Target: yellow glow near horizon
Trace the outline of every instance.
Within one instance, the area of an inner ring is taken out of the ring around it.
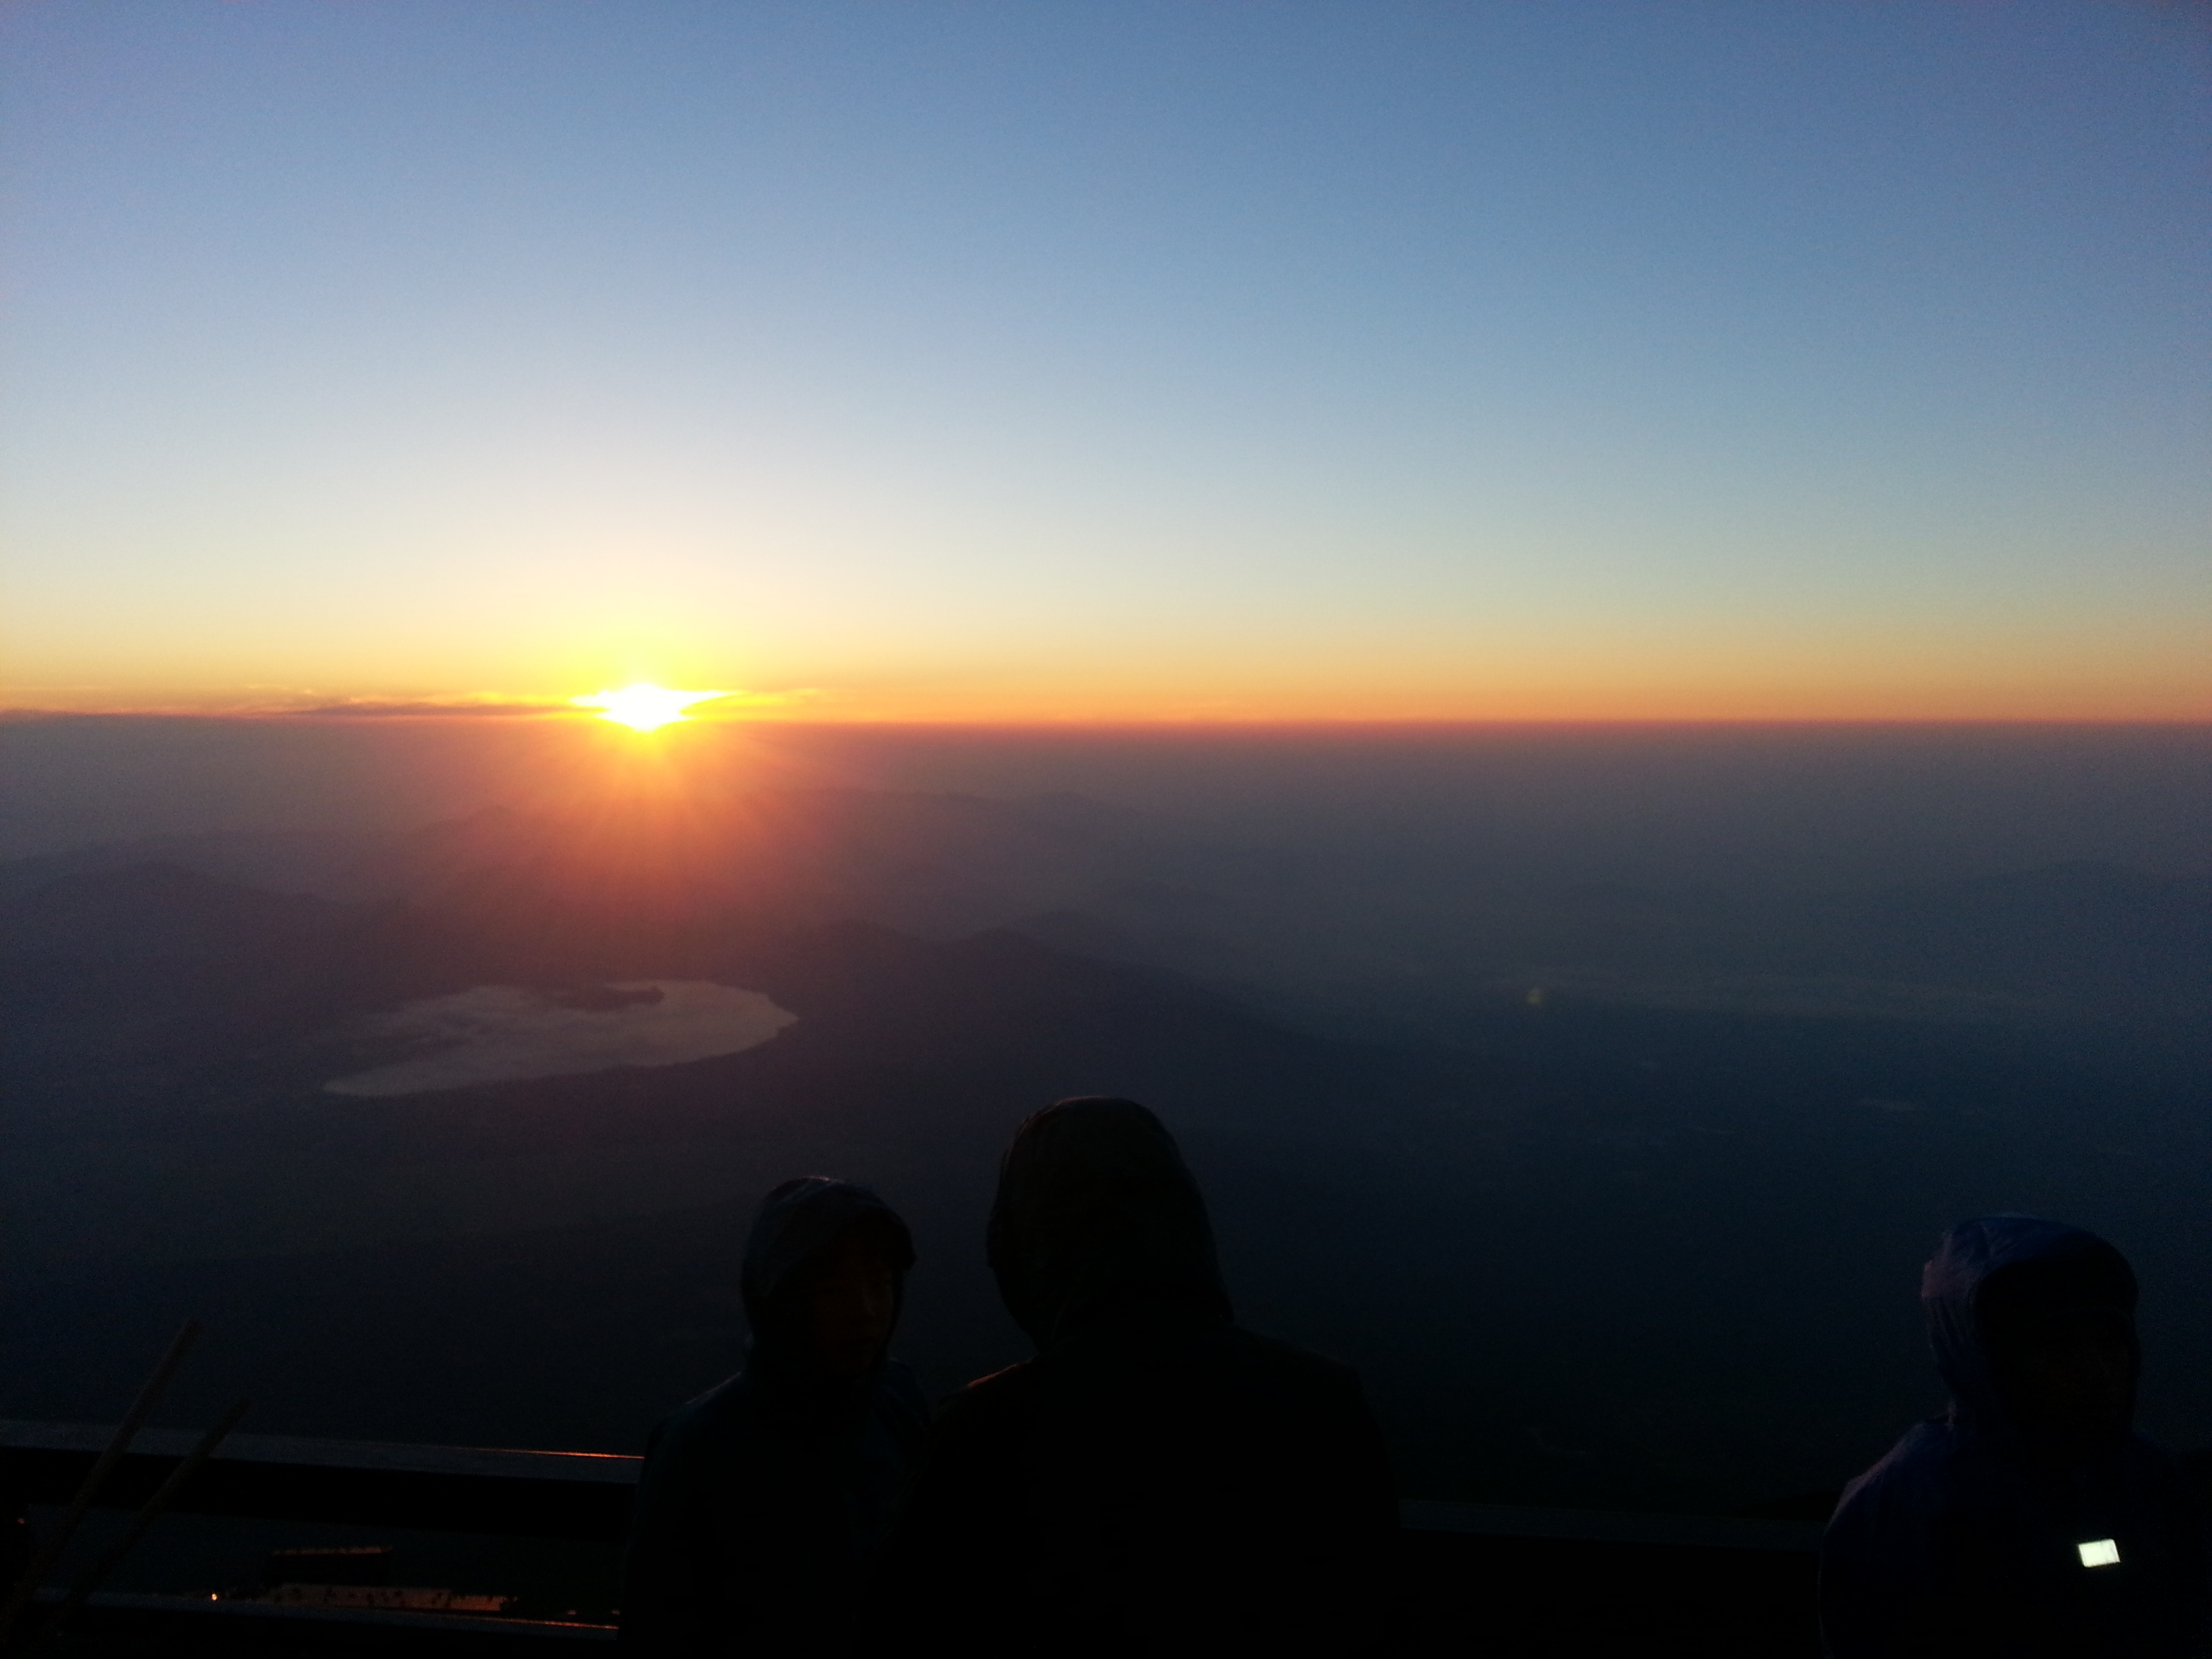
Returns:
[[[647,732],[690,718],[684,711],[692,706],[727,695],[719,690],[677,690],[647,683],[637,683],[622,688],[573,697],[570,701],[577,706],[596,709],[599,718],[627,726],[638,732]]]

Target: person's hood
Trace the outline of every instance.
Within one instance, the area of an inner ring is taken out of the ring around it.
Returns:
[[[1087,1097],[1061,1101],[1030,1117],[1018,1130],[1005,1156],[988,1231],[988,1260],[1008,1310],[1042,1351],[1095,1319],[1139,1306],[1174,1308],[1224,1321],[1231,1316],[1205,1202],[1173,1139],[1152,1111],[1127,1099]]]
[[[779,1184],[763,1201],[748,1237],[741,1277],[742,1297],[752,1334],[749,1366],[800,1372],[812,1368],[804,1340],[805,1313],[790,1292],[801,1273],[855,1227],[870,1228],[885,1243],[902,1277],[915,1258],[909,1232],[902,1219],[873,1192],[855,1183],[810,1176]]]
[[[1945,1234],[1923,1272],[1922,1302],[1938,1369],[1952,1395],[1952,1420],[1961,1426],[2010,1430],[2013,1419],[1997,1389],[1987,1340],[1986,1322],[1990,1281],[2002,1273],[2013,1285],[2034,1284],[2017,1269],[2064,1266],[2072,1269],[2057,1281],[2050,1311],[2064,1307],[2097,1306],[2131,1318],[2137,1296],[2135,1277],[2118,1249],[2094,1234],[2066,1224],[2009,1213],[1966,1221]]]

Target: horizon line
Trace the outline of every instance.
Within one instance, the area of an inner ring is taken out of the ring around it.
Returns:
[[[1260,715],[942,716],[913,715],[776,716],[750,714],[691,715],[667,727],[896,728],[1023,731],[1107,730],[1158,732],[1203,730],[1745,727],[2212,727],[2212,714],[1763,714]],[[394,702],[288,708],[69,708],[0,706],[0,724],[138,720],[238,724],[474,723],[559,724],[595,727],[607,724],[600,716],[557,704],[418,705]]]

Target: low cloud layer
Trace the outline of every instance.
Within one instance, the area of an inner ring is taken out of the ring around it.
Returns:
[[[309,715],[356,717],[543,716],[551,714],[574,714],[575,710],[562,700],[482,697],[458,699],[348,699],[285,711]]]

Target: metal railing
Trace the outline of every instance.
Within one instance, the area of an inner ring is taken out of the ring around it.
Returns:
[[[1820,1527],[1799,1522],[1540,1509],[1407,1499],[1401,1506],[1405,1540],[1404,1613],[1413,1651],[1447,1651],[1478,1637],[1497,1654],[1594,1652],[1623,1643],[1641,1653],[1810,1655],[1813,1574]],[[175,1496],[175,1513],[611,1544],[623,1538],[641,1459],[624,1455],[233,1435]],[[177,1650],[252,1646],[281,1635],[295,1650],[422,1644],[519,1650],[515,1644],[610,1641],[605,1626],[355,1608],[301,1607],[226,1599],[109,1594],[96,1596],[80,1622],[89,1634]],[[65,1502],[111,1438],[107,1427],[0,1420],[0,1485],[34,1505]],[[102,1508],[131,1508],[159,1487],[188,1452],[193,1436],[147,1430],[114,1469],[98,1497]]]

